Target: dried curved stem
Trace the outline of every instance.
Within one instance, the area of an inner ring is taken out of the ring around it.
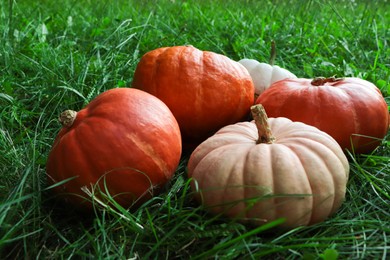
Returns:
[[[252,116],[255,122],[258,132],[259,138],[257,141],[258,145],[260,143],[265,143],[269,144],[274,142],[275,138],[272,133],[268,123],[268,117],[263,106],[260,104],[258,104],[253,106],[252,105],[251,110]]]
[[[325,84],[326,83],[331,83],[335,82],[340,81],[343,79],[341,78],[337,78],[333,76],[334,77],[327,77],[329,78],[321,77],[317,77],[312,80],[311,83],[314,86],[321,86]]]

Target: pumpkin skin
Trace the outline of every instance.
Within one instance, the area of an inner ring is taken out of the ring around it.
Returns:
[[[263,105],[270,117],[286,117],[294,121],[299,121],[307,124],[312,125],[329,134],[338,142],[343,149],[347,149],[356,153],[368,153],[372,151],[381,143],[381,139],[386,135],[389,125],[389,114],[386,102],[383,97],[379,89],[373,84],[365,80],[357,78],[344,78],[340,79],[330,78],[325,78],[309,79],[299,78],[297,79],[286,79],[275,83],[258,97],[255,103]]]
[[[143,55],[135,70],[132,87],[143,90],[154,95],[166,103],[178,121],[181,131],[184,146],[192,151],[194,147],[214,133],[223,126],[237,122],[245,119],[249,113],[250,107],[254,102],[254,88],[252,80],[246,69],[240,64],[223,55],[207,51],[202,51],[192,46],[174,46],[172,47],[164,47],[153,50]]]
[[[191,187],[195,194],[195,198],[199,201],[211,212],[215,214],[224,214],[229,217],[237,220],[255,225],[261,225],[279,218],[287,218],[280,227],[286,229],[321,222],[334,213],[340,206],[344,200],[349,172],[349,163],[341,148],[332,137],[314,127],[298,122],[293,122],[286,118],[268,118],[269,128],[275,139],[268,142],[259,142],[260,136],[255,121],[238,123],[224,127],[197,147],[191,155],[188,164],[188,174],[192,179]]]
[[[256,60],[252,59],[241,59],[239,62],[247,69],[252,78],[254,84],[256,97],[258,96],[271,86],[271,85],[277,81],[288,78],[297,78],[297,76],[291,72],[284,68],[282,68],[276,65],[272,65],[267,63],[262,63]]]
[[[136,89],[124,88],[118,88],[109,90],[99,95],[84,108],[78,112],[74,122],[60,130],[49,154],[46,167],[49,184],[54,184],[72,177],[77,177],[55,188],[56,193],[65,193],[64,200],[86,209],[92,208],[92,204],[81,197],[86,197],[86,193],[81,188],[87,187],[90,191],[94,185],[98,185],[101,191],[105,191],[106,187],[117,203],[127,208],[136,203],[140,203],[151,197],[163,185],[172,177],[178,165],[181,155],[181,140],[179,127],[172,113],[164,103],[155,97],[147,93]]]

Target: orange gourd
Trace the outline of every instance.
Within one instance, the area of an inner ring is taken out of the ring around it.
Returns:
[[[343,149],[347,149],[356,153],[368,153],[372,151],[381,143],[381,139],[386,135],[389,127],[389,114],[387,104],[378,88],[372,83],[362,79],[356,78],[323,78],[309,79],[300,78],[296,79],[287,79],[276,82],[256,99],[256,104],[262,104],[270,117],[286,117],[294,121],[299,121],[307,124],[312,125],[329,134],[338,142]]]
[[[247,70],[239,63],[223,55],[207,51],[202,51],[192,46],[175,46],[155,49],[143,55],[135,70],[132,87],[143,90],[154,95],[166,103],[178,121],[181,131],[184,145],[190,149],[213,134],[220,128],[229,124],[244,120],[249,113],[250,106],[254,104],[254,88],[252,80]]]
[[[85,191],[93,192],[98,188],[107,195],[106,190],[120,204],[125,207],[129,207],[138,202],[144,201],[152,196],[172,177],[178,165],[181,155],[181,140],[179,127],[176,120],[166,105],[154,96],[140,90],[127,88],[118,88],[109,90],[99,95],[84,108],[78,112],[68,110],[61,114],[60,121],[64,124],[54,142],[47,161],[47,172],[49,184],[55,184],[66,181],[61,185],[55,187],[55,191],[65,195],[64,200],[79,206],[83,204],[85,209],[91,208],[92,204],[81,197],[88,197]],[[98,200],[103,200],[103,196],[96,192]]]

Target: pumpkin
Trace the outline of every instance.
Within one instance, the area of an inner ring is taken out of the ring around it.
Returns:
[[[321,222],[336,212],[344,200],[349,172],[349,163],[341,148],[332,137],[316,128],[300,122],[293,122],[286,118],[267,118],[264,109],[261,105],[252,106],[253,122],[241,122],[224,127],[197,147],[191,155],[188,164],[188,175],[192,179],[191,186],[196,198],[206,209],[215,214],[221,214],[245,223],[249,223],[253,225],[261,225],[280,218],[285,218],[285,222],[280,227],[287,229]]]
[[[257,96],[264,92],[268,88],[275,82],[283,79],[290,78],[298,78],[293,73],[284,68],[282,68],[276,65],[272,65],[267,63],[260,62],[254,59],[245,59],[238,60],[248,71],[252,78],[254,85],[255,89],[255,93]]]
[[[386,135],[389,125],[389,114],[387,104],[378,88],[370,82],[359,78],[333,78],[297,79],[286,79],[275,83],[257,98],[256,103],[261,103],[265,108],[270,117],[287,117],[294,121],[298,121],[312,125],[329,134],[338,142],[343,149],[347,149],[356,153],[368,153],[372,151],[381,143],[381,139]]]
[[[167,106],[157,98],[141,90],[126,88],[116,88],[104,92],[98,96],[79,112],[68,110],[61,114],[60,121],[63,125],[56,138],[49,154],[46,167],[49,184],[56,184],[55,192],[65,194],[64,199],[69,202],[86,209],[91,208],[92,204],[82,197],[86,197],[85,191],[97,194],[96,198],[102,201],[104,197],[110,195],[118,203],[124,207],[128,207],[146,200],[155,194],[173,175],[178,165],[181,155],[181,138],[178,123]],[[100,190],[104,196],[98,196]]]
[[[272,41],[271,46],[271,56],[269,64],[267,63],[260,62],[254,59],[249,59],[245,58],[238,61],[248,70],[248,71],[253,81],[255,89],[255,93],[256,97],[266,90],[268,88],[275,82],[287,78],[297,78],[297,76],[291,72],[284,68],[282,68],[274,64],[275,59],[276,55],[276,50],[275,43],[276,42]]]
[[[180,127],[184,146],[190,150],[210,136],[223,126],[247,119],[251,106],[254,102],[254,88],[252,80],[246,69],[239,63],[223,55],[208,51],[202,51],[192,46],[174,46],[159,48],[144,54],[137,65],[132,83],[132,87],[143,90],[154,95],[167,104],[177,120]]]

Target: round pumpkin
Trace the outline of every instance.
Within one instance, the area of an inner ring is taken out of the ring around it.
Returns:
[[[56,138],[49,154],[46,167],[49,184],[63,183],[55,187],[55,191],[59,193],[65,193],[65,200],[78,205],[87,201],[82,197],[88,197],[86,193],[96,193],[96,198],[102,200],[104,196],[99,195],[99,190],[107,195],[106,191],[118,203],[125,207],[129,207],[137,202],[141,202],[149,198],[172,177],[178,165],[181,155],[181,139],[179,127],[175,118],[167,106],[157,98],[141,90],[126,88],[116,88],[104,92],[98,96],[84,108],[78,112],[68,110],[61,114],[60,119],[63,125]],[[92,203],[83,203],[89,209]]]
[[[250,107],[254,102],[254,88],[252,80],[247,70],[239,63],[223,55],[207,51],[202,51],[192,46],[174,46],[172,47],[164,47],[153,50],[143,55],[135,70],[132,87],[143,90],[154,95],[166,103],[178,121],[181,131],[184,145],[190,149],[194,147],[222,127],[245,119],[249,113]]]
[[[275,82],[287,78],[297,78],[296,75],[286,69],[280,67],[276,65],[274,65],[276,57],[276,45],[275,41],[271,41],[271,49],[270,53],[271,53],[269,64],[257,61],[258,60],[244,58],[239,61],[243,66],[247,69],[251,76],[254,84],[255,90],[255,99],[263,92],[268,88]]]
[[[191,187],[195,194],[195,198],[203,204],[208,211],[217,214],[223,214],[231,218],[256,225],[261,225],[280,218],[287,220],[280,226],[287,229],[305,225],[309,225],[323,221],[338,210],[344,199],[349,172],[349,163],[341,148],[332,137],[312,126],[299,122],[293,122],[286,118],[267,118],[261,104],[252,107],[254,121],[236,123],[222,128],[214,135],[198,146],[191,154],[188,165],[188,176],[192,178]]]
[[[255,96],[257,97],[273,84],[277,81],[288,78],[297,78],[297,76],[291,72],[284,68],[279,67],[279,66],[261,62],[253,59],[242,59],[238,61],[248,70],[248,71],[252,78],[254,84],[255,90]]]
[[[389,116],[388,107],[379,89],[373,84],[365,80],[358,78],[321,78],[311,79],[300,78],[296,79],[286,79],[275,83],[268,89],[259,96],[255,103],[263,105],[269,117],[286,117],[294,121],[299,121],[307,124],[312,125],[329,134],[338,142],[343,149],[347,149],[356,153],[368,153],[372,151],[381,143],[381,139],[386,135],[389,125]]]

